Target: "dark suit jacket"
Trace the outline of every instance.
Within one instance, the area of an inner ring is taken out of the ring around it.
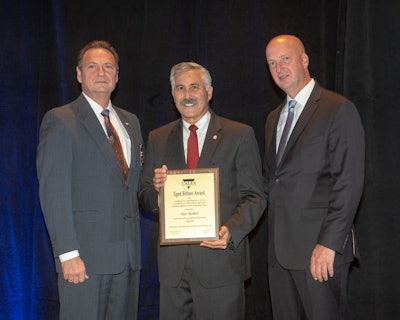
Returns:
[[[216,287],[240,282],[250,276],[249,247],[247,235],[257,223],[263,212],[266,204],[263,191],[261,165],[258,146],[252,128],[246,125],[223,118],[212,113],[210,122],[198,164],[198,168],[213,168],[218,167],[220,172],[220,201],[221,223],[229,228],[235,248],[223,250],[214,250],[197,245],[191,245],[191,249],[194,267],[203,286],[208,287]],[[141,185],[140,198],[143,208],[150,211],[158,212],[158,194],[154,189],[152,180],[155,168],[159,168],[164,164],[170,169],[186,169],[185,157],[183,149],[182,120],[177,120],[151,132],[148,139],[143,176]],[[187,254],[188,245],[175,245],[173,246],[163,246],[159,248],[159,278],[161,282],[171,286],[177,286],[181,278]]]
[[[37,159],[40,199],[56,262],[57,271],[61,272],[58,255],[78,249],[85,264],[88,274],[113,274],[121,272],[129,259],[131,266],[135,270],[140,268],[140,220],[137,194],[141,170],[140,159],[140,146],[143,142],[139,122],[136,116],[124,110],[114,107],[131,139],[131,160],[129,174],[126,184],[117,164],[112,147],[102,127],[86,99],[81,94],[78,99],[67,105],[50,110],[44,117],[41,125]]]
[[[265,164],[266,187],[268,203],[269,247],[269,263],[274,263],[275,258],[285,269],[309,269],[311,252],[317,243],[337,251],[335,263],[344,263],[352,260],[351,246],[352,242],[351,229],[363,189],[364,167],[364,134],[359,115],[354,105],[342,96],[322,88],[316,84],[291,135],[279,166],[275,163],[276,147],[276,129],[281,109],[286,102],[269,114],[266,121]]]

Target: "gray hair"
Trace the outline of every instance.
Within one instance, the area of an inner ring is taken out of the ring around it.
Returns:
[[[199,64],[198,64],[194,62],[182,62],[175,65],[171,68],[170,77],[170,81],[172,90],[174,89],[175,85],[175,79],[176,75],[181,74],[187,72],[191,70],[200,70],[201,72],[201,77],[204,84],[206,88],[207,91],[212,84],[212,81],[211,76],[208,70]]]

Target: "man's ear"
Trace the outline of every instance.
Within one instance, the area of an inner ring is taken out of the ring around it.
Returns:
[[[210,101],[212,97],[213,93],[213,88],[214,87],[210,86],[207,91],[208,95],[208,101]]]
[[[78,66],[76,67],[77,81],[80,83],[82,83],[81,72],[80,68]]]
[[[303,53],[301,58],[303,63],[304,67],[308,67],[309,65],[309,58],[307,54],[305,53]]]

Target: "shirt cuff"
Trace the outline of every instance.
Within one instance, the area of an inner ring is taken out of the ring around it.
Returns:
[[[77,250],[73,250],[75,251],[72,251],[59,255],[59,258],[61,262],[62,263],[66,261],[74,258],[79,257],[79,251]]]

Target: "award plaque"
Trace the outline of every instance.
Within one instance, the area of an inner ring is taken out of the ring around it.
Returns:
[[[199,243],[204,240],[217,240],[220,222],[219,168],[202,168],[197,169],[167,170],[167,178],[164,187],[160,189],[159,208],[160,213],[159,217],[160,223],[160,245],[166,245],[189,244]]]

